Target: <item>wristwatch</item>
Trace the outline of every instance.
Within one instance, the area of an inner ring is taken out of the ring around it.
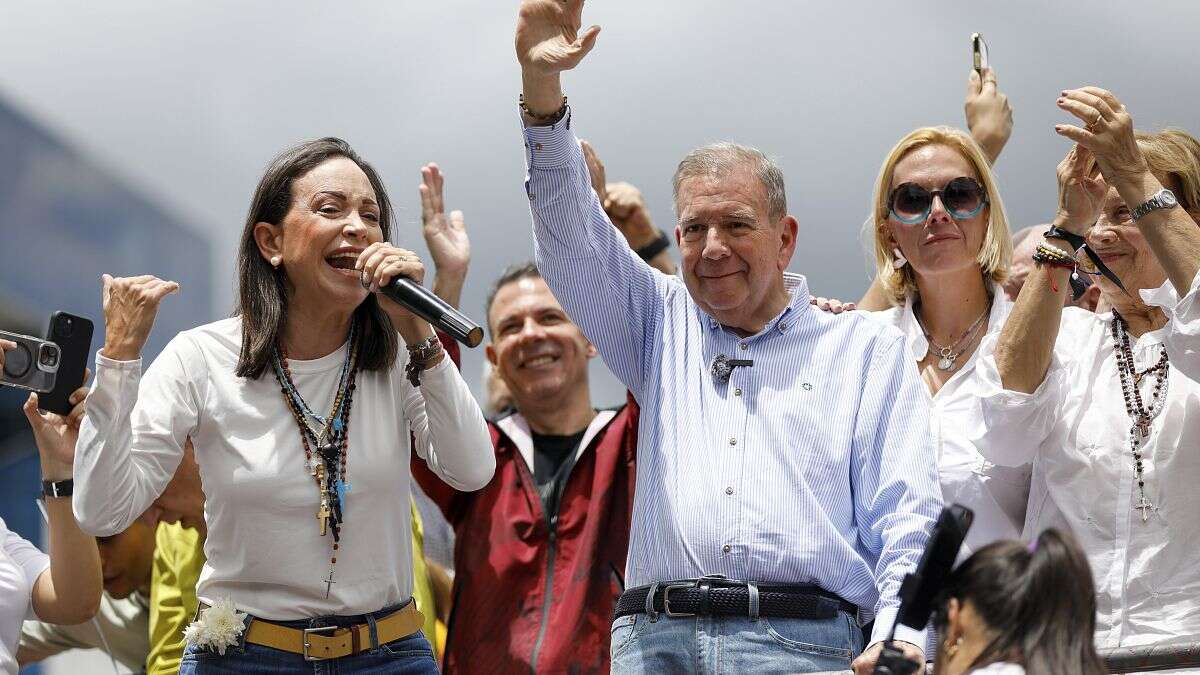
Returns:
[[[59,497],[70,497],[73,493],[73,479],[67,479],[58,481],[42,481],[42,494],[46,497],[58,498]]]
[[[1145,202],[1133,209],[1132,214],[1132,218],[1135,222],[1154,210],[1173,208],[1178,205],[1178,201],[1172,191],[1164,188],[1153,195]]]

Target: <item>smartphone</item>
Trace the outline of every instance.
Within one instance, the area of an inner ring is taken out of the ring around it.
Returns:
[[[93,334],[93,322],[87,318],[60,311],[52,314],[45,338],[58,346],[60,353],[60,362],[58,368],[57,379],[52,389],[45,394],[39,396],[39,406],[41,410],[65,415],[69,413],[73,407],[69,400],[70,395],[84,384],[85,373]]]
[[[33,391],[43,394],[53,389],[60,363],[60,350],[54,343],[38,338],[4,331],[0,331],[0,338],[16,343],[16,348],[4,351],[3,369],[0,373],[0,384]]]
[[[982,76],[983,70],[989,67],[988,56],[988,47],[981,33],[973,33],[971,37],[973,60],[973,66],[976,72]]]

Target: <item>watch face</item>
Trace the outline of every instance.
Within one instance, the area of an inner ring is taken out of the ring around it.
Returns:
[[[1177,200],[1174,194],[1169,189],[1164,189],[1159,196],[1159,200],[1163,207],[1171,208],[1177,205]]]

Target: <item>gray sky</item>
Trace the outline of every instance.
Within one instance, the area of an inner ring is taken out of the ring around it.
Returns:
[[[1141,2],[829,3],[752,0],[592,0],[584,20],[604,27],[597,48],[565,81],[579,133],[595,142],[613,180],[628,180],[644,189],[659,226],[671,227],[669,179],[676,161],[691,147],[725,137],[758,146],[779,159],[788,179],[790,209],[801,222],[801,243],[791,269],[807,274],[816,293],[855,300],[867,285],[867,269],[858,236],[877,168],[894,141],[916,126],[945,123],[961,126],[971,31],[985,33],[1000,83],[1015,108],[1015,133],[996,169],[1014,228],[1047,220],[1055,204],[1054,167],[1069,147],[1051,128],[1064,119],[1053,104],[1060,89],[1093,83],[1114,90],[1144,129],[1175,125],[1200,134],[1197,33],[1200,3],[1145,0]],[[300,139],[342,135],[380,169],[400,210],[398,243],[419,249],[418,167],[437,160],[447,173],[447,204],[465,210],[475,255],[463,305],[477,319],[490,281],[508,264],[531,257],[530,219],[522,190],[523,160],[515,101],[520,84],[512,44],[516,0],[412,2],[124,2],[6,0],[0,8],[0,92],[63,138],[213,237],[218,306],[198,323],[226,314],[232,299],[231,273],[237,238],[253,188],[265,164],[279,149]],[[599,403],[620,402],[620,390],[611,379],[599,379],[595,389]],[[476,385],[482,349],[464,364],[468,380]]]

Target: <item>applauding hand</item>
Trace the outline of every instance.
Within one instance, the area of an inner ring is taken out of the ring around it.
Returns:
[[[1059,107],[1084,122],[1084,127],[1062,124],[1055,127],[1057,133],[1073,140],[1092,154],[1109,185],[1118,186],[1123,183],[1139,183],[1150,170],[1135,138],[1133,120],[1123,104],[1111,93],[1101,88],[1088,86],[1079,89],[1065,90],[1057,101]]]
[[[1077,143],[1057,167],[1059,203],[1058,211],[1054,221],[1056,226],[1076,234],[1084,235],[1099,217],[1105,196],[1108,188],[1103,178],[1096,173],[1095,160],[1090,151]]]

